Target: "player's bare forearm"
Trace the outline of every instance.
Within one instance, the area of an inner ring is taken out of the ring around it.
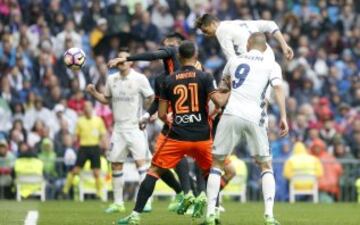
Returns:
[[[226,93],[230,91],[231,89],[231,80],[230,76],[224,76],[221,81],[217,90],[221,93]]]
[[[279,43],[283,52],[283,53],[288,60],[290,60],[292,59],[294,55],[293,51],[289,45],[287,44],[285,39],[281,31],[279,30],[273,34],[274,37]]]
[[[281,85],[277,85],[273,87],[275,95],[275,99],[280,109],[280,115],[282,119],[286,119],[286,114],[285,101],[285,97],[283,89]]]
[[[216,106],[217,107],[221,108],[221,107],[225,106],[227,102],[230,95],[230,92],[225,93],[221,93],[217,91],[218,92],[214,92],[210,97],[210,98]]]
[[[167,119],[167,115],[168,103],[166,100],[160,100],[159,102],[158,115],[161,120],[165,123],[168,123]]]
[[[105,96],[103,93],[98,92],[93,84],[89,84],[86,89],[89,94],[95,98],[95,99],[103,104],[109,104],[110,102],[110,98]]]
[[[146,98],[145,98],[144,103],[144,107],[147,111],[149,109],[152,104],[154,100],[154,95],[152,95],[150,96]]]

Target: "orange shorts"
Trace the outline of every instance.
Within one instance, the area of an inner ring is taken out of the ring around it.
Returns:
[[[161,168],[169,169],[174,168],[178,163],[184,156],[188,156],[192,157],[200,168],[205,171],[210,169],[212,164],[212,155],[211,151],[212,145],[212,140],[200,141],[196,142],[188,141],[181,141],[172,139],[160,134],[158,137],[156,145],[156,149],[152,160],[152,164]]]

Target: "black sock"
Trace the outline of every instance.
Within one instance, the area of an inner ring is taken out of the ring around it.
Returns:
[[[197,193],[200,194],[202,192],[206,192],[206,183],[204,175],[202,170],[195,164],[195,170],[197,185]]]
[[[155,177],[148,174],[147,174],[145,178],[141,184],[139,190],[137,197],[135,206],[134,211],[141,213],[150,196],[151,196],[154,190],[156,182],[159,179]]]
[[[220,205],[220,192],[217,197],[216,206],[217,207],[221,206]]]
[[[170,187],[178,194],[183,191],[182,190],[181,187],[179,183],[176,179],[173,173],[169,170],[168,170],[162,174],[160,178]]]
[[[189,166],[186,158],[183,158],[176,166],[175,170],[179,178],[182,190],[183,190],[184,194],[187,194],[190,190],[191,188],[189,170]]]

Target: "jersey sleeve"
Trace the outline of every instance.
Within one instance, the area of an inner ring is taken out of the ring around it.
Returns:
[[[204,80],[205,82],[205,87],[207,95],[209,95],[216,91],[216,82],[214,78],[211,74],[206,74],[206,76]]]
[[[169,102],[170,98],[170,97],[168,93],[169,91],[168,92],[169,88],[168,81],[166,78],[164,82],[163,81],[163,86],[160,90],[160,95],[159,99],[162,100],[168,100]]]
[[[159,50],[151,52],[146,52],[134,55],[127,57],[127,61],[150,61],[154,60],[163,59],[170,57],[172,53],[168,51],[165,49],[159,49]]]
[[[256,27],[259,31],[260,32],[267,32],[273,34],[277,31],[279,30],[279,28],[275,22],[271,20],[254,20],[252,21],[246,21],[249,27]]]
[[[154,93],[152,89],[149,81],[146,77],[145,75],[141,75],[141,77],[139,81],[140,83],[140,91],[143,97],[144,96],[146,98],[152,95],[154,95]]]
[[[277,86],[282,84],[282,71],[280,65],[277,63],[275,63],[273,69],[271,71],[269,79],[270,84],[273,88],[273,86]]]
[[[109,98],[112,97],[111,90],[110,82],[111,84],[110,78],[111,80],[110,76],[108,76],[105,84],[105,88],[104,93],[105,97]]]
[[[233,42],[230,34],[232,33],[231,27],[226,24],[220,24],[217,31],[216,32],[216,36],[219,43],[221,47],[223,52],[225,55],[227,59],[229,59],[234,56],[236,56],[236,52],[235,51]]]

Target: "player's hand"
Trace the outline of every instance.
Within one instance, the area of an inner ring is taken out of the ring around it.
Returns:
[[[88,84],[86,88],[86,91],[92,95],[96,92],[96,89],[94,84]]]
[[[139,128],[140,130],[144,130],[146,128],[147,124],[149,121],[150,116],[149,113],[146,113],[140,118],[138,124],[139,122]]]
[[[287,45],[282,48],[283,53],[285,56],[287,60],[289,60],[293,59],[294,55],[294,53],[291,47]]]
[[[287,135],[289,131],[289,129],[288,124],[286,118],[282,118],[280,121],[280,137],[283,137]]]
[[[170,124],[174,123],[173,122],[173,113],[171,112],[167,114],[167,122]]]
[[[111,67],[116,67],[118,65],[127,61],[127,59],[123,57],[119,57],[117,58],[111,59],[108,63],[108,67],[113,68]]]

